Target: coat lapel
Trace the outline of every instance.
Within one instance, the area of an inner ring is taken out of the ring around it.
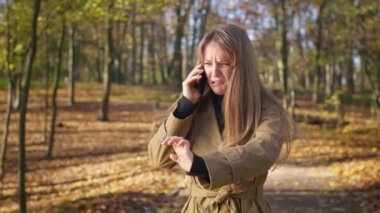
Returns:
[[[193,140],[194,142],[192,149],[196,154],[206,154],[214,151],[218,149],[218,148],[222,143],[223,139],[218,126],[214,108],[213,104],[210,99],[207,104],[204,108],[197,111],[196,119],[195,119],[193,124],[196,130],[193,134],[196,134]]]

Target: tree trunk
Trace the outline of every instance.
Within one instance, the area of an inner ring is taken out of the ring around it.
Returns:
[[[324,92],[326,95],[326,97],[328,97],[332,94],[331,91],[331,87],[333,78],[332,77],[333,75],[331,66],[327,65],[325,69],[325,87]]]
[[[190,47],[188,52],[187,53],[186,70],[186,74],[190,73],[190,72],[194,66],[194,56],[195,48],[197,41],[198,35],[197,37],[198,31],[198,26],[197,25],[199,14],[201,14],[202,9],[200,9],[195,13],[193,15],[193,21],[191,41]],[[187,36],[189,38],[190,36],[191,35]],[[190,28],[190,26],[188,27]],[[188,30],[190,31],[190,29]]]
[[[56,68],[54,80],[54,85],[52,97],[52,104],[51,108],[52,112],[51,119],[51,129],[49,139],[49,143],[47,155],[47,159],[51,159],[52,157],[53,148],[54,144],[54,140],[57,112],[57,107],[56,100],[59,84],[60,75],[61,71],[61,67],[63,50],[64,41],[66,33],[66,29],[65,22],[64,18],[62,18],[62,27],[61,36],[59,41],[58,52],[56,60]]]
[[[354,69],[353,52],[353,48],[350,44],[349,47],[349,58],[347,62],[348,64],[348,68],[346,73],[347,83],[347,94],[348,96],[352,96],[354,93]]]
[[[170,72],[174,74],[174,83],[177,88],[180,88],[182,84],[182,40],[184,33],[184,28],[189,14],[190,8],[194,0],[190,0],[184,11],[182,16],[182,1],[178,4],[176,10],[177,20],[176,35],[175,39],[174,48],[173,58],[170,64]]]
[[[27,105],[29,92],[29,88],[32,69],[36,51],[37,39],[37,35],[38,19],[41,0],[35,0],[34,2],[33,13],[31,21],[30,47],[30,50],[27,55],[24,67],[24,76],[25,78],[22,84],[21,101],[20,105],[19,120],[19,198],[20,212],[25,213],[27,212],[27,207],[25,185],[25,175],[26,171],[25,152],[25,131],[26,123]]]
[[[131,75],[130,77],[131,81],[130,81],[132,84],[135,83],[136,78],[137,60],[137,49],[136,32],[136,6],[137,5],[133,4],[132,13],[132,24],[131,28],[132,32],[132,66]]]
[[[68,52],[68,65],[69,85],[69,98],[68,103],[69,101],[69,106],[73,106],[75,103],[75,39],[76,27],[72,24],[69,25],[69,29]]]
[[[12,74],[11,67],[10,69],[11,59],[11,43],[10,26],[10,22],[9,20],[10,12],[9,10],[10,8],[8,0],[6,3],[6,67],[9,81],[8,86],[8,98],[7,103],[8,103],[5,116],[2,143],[0,149],[0,179],[1,181],[5,172],[5,165],[6,157],[7,143],[9,126],[11,117],[12,107],[12,101],[14,86],[14,80]]]
[[[145,24],[143,23],[141,23],[140,28],[140,47],[139,64],[139,84],[143,84],[144,80],[144,51],[145,33]]]
[[[185,55],[183,55],[183,61],[181,69],[182,73],[181,75],[183,76],[187,76],[190,71],[187,70],[187,65],[188,67],[190,62],[189,62],[190,44],[190,35],[189,30],[190,32],[190,27],[189,25],[185,25],[184,34],[184,39],[183,37],[184,43],[184,51],[181,52]],[[185,66],[185,67],[183,66],[184,64]]]
[[[307,66],[305,61],[305,57],[303,44],[304,40],[301,32],[302,26],[299,26],[296,36],[296,47],[298,48],[299,52],[299,56],[302,64],[301,69],[305,69],[300,74],[300,82],[302,89],[306,89],[306,78],[307,71],[306,73]],[[298,19],[302,19],[303,18],[299,15]]]
[[[48,102],[49,94],[49,76],[50,62],[49,43],[49,39],[47,34],[45,34],[45,76],[45,100],[44,119],[44,140],[47,144],[48,140],[48,114],[49,100]]]
[[[103,56],[103,51],[101,47],[101,45],[102,45],[100,40],[99,31],[97,26],[95,23],[94,29],[95,27],[96,37],[97,50],[96,67],[95,66],[96,74],[96,79],[97,83],[101,83],[102,81],[102,67],[103,67],[105,62],[103,60],[104,54]]]
[[[110,75],[111,83],[115,82],[116,83],[120,83],[122,76],[120,70],[120,64],[121,58],[120,49],[122,49],[121,38],[120,40],[121,28],[121,21],[116,21],[111,24],[113,24],[113,28],[117,38],[115,42],[116,44],[114,47],[113,51],[110,53],[112,58],[113,58],[113,66],[110,72]]]
[[[160,43],[159,41],[160,50],[158,54],[159,56],[159,63],[162,82],[162,84],[167,84],[168,82],[169,75],[168,72],[169,68],[168,67],[167,50],[166,43],[167,38],[166,37],[166,30],[165,26],[166,26],[163,19],[161,19],[160,26],[161,33],[159,33],[159,37]]]
[[[127,82],[129,77],[128,78],[129,68],[130,53],[129,44],[129,35],[127,34],[130,26],[129,27],[128,22],[126,22],[124,27],[123,32],[122,38],[123,42],[122,45],[123,47],[121,55],[121,69],[123,77],[123,83]],[[126,44],[128,45],[125,45]]]
[[[120,77],[121,77],[118,82],[121,84],[126,82],[126,77],[125,73],[127,72],[128,68],[123,66],[127,63],[123,62],[126,61],[129,54],[125,44],[129,45],[128,40],[125,39],[128,38],[127,31],[128,33],[128,22],[125,22],[123,23],[122,32],[120,36],[120,46],[119,57]]]
[[[330,55],[332,59],[331,63],[333,63],[329,66],[330,70],[329,77],[331,78],[329,83],[326,82],[326,94],[329,96],[335,94],[336,90],[336,79],[337,81],[336,74],[336,59],[335,55],[336,55],[335,49],[335,45],[334,40],[331,40],[330,45]],[[327,78],[327,73],[326,76]]]
[[[367,77],[370,87],[373,92],[372,97],[373,100],[371,106],[371,114],[375,116],[380,116],[380,92],[379,83],[380,75],[378,70],[377,72],[377,76],[373,76],[368,68],[368,66],[364,66],[364,71]],[[366,56],[367,56],[367,53],[365,52],[362,53]],[[369,63],[366,61],[365,59],[365,63]]]
[[[6,112],[5,117],[3,134],[2,143],[0,149],[0,180],[2,179],[3,175],[5,172],[6,150],[7,150],[7,142],[11,117],[12,107],[12,94],[14,90],[14,81],[12,78],[12,76],[9,76],[8,93],[7,109]]]
[[[206,12],[202,13],[204,15],[201,18],[200,29],[199,38],[199,42],[202,39],[206,31],[207,22],[207,18],[210,10],[211,4],[211,0],[204,0],[203,3],[203,10]]]
[[[124,49],[125,45],[124,46],[125,40],[127,27],[127,23],[125,22],[118,21],[117,25],[118,27],[117,31],[118,33],[117,37],[118,39],[118,43],[117,48],[115,45],[113,52],[115,57],[114,58],[114,81],[118,83],[119,84],[121,84],[125,82],[125,78],[123,70],[125,55],[126,50]]]
[[[102,54],[100,53],[102,53],[99,49],[98,53],[99,53],[96,60],[96,69],[95,67],[96,73],[96,79],[97,83],[101,83],[102,81],[101,71],[102,63],[101,58],[100,58]]]
[[[287,31],[287,9],[285,4],[285,0],[282,0],[281,2],[282,16],[283,14],[282,25],[282,44],[281,53],[282,57],[283,73],[283,104],[284,108],[288,109],[289,103],[288,84],[288,50]]]
[[[321,86],[322,71],[321,66],[321,55],[323,40],[323,17],[324,9],[328,1],[324,0],[320,6],[319,9],[317,21],[318,31],[316,45],[316,51],[317,51],[315,60],[316,66],[316,74],[314,80],[313,96],[313,100],[316,104],[322,101],[320,96]]]
[[[15,86],[12,99],[13,101],[12,106],[12,110],[14,111],[18,111],[20,110],[20,106],[22,86],[22,77],[21,73],[15,73],[14,76]]]
[[[111,55],[113,50],[112,41],[112,21],[110,12],[113,6],[112,2],[110,2],[108,6],[108,10],[106,15],[105,22],[106,36],[106,40],[104,48],[104,58],[103,79],[103,95],[101,104],[101,108],[99,113],[98,120],[103,121],[108,121],[108,112],[109,100],[111,85],[110,76],[110,72],[112,68],[113,60]]]
[[[155,47],[155,29],[154,25],[155,26],[154,22],[151,22],[150,25],[151,25],[150,28],[149,45],[148,47],[149,49],[149,55],[150,63],[149,61],[151,72],[151,80],[150,82],[154,84],[157,84],[156,73],[156,65],[155,52],[156,54]]]
[[[335,95],[337,96],[335,102],[335,108],[337,119],[337,129],[336,127],[337,132],[340,132],[341,130],[341,125],[343,124],[344,120],[344,107],[342,101],[341,93],[340,91]]]

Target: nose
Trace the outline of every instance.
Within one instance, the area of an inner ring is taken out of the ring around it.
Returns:
[[[219,73],[219,69],[217,64],[215,63],[213,63],[210,70],[211,70],[211,76],[217,76]]]

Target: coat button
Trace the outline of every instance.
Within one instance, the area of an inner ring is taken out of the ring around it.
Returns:
[[[160,138],[161,141],[164,141],[166,138],[166,134],[164,133],[163,132]]]
[[[242,178],[240,177],[238,178],[234,181],[235,186],[236,185],[237,185],[241,184],[242,180]]]

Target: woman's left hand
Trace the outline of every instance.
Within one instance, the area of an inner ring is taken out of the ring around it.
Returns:
[[[175,153],[171,154],[170,156],[171,160],[172,160],[179,164],[181,168],[188,172],[190,171],[193,161],[194,154],[191,152],[190,147],[190,142],[187,140],[181,137],[173,136],[169,136],[160,144],[168,146],[172,146],[175,152]]]

